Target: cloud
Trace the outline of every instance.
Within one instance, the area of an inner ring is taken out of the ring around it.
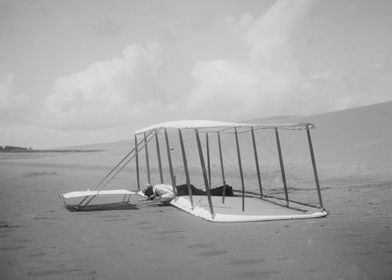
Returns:
[[[121,56],[105,61],[99,61],[91,64],[84,70],[58,78],[55,82],[52,94],[46,98],[43,118],[50,127],[65,130],[94,130],[129,124],[144,124],[181,118],[196,118],[236,120],[281,114],[298,114],[318,106],[309,106],[309,100],[317,98],[312,91],[321,82],[303,74],[300,64],[294,56],[291,46],[291,38],[295,29],[303,20],[311,8],[310,1],[279,1],[274,3],[266,13],[259,17],[245,14],[238,19],[228,16],[224,20],[230,34],[236,34],[246,49],[247,54],[244,59],[199,60],[194,64],[190,74],[195,84],[193,88],[185,85],[185,81],[178,80],[178,76],[185,78],[183,73],[173,71],[176,64],[181,62],[181,56],[161,43],[148,43],[144,46],[136,44],[126,47]]]
[[[122,56],[107,61],[95,62],[89,66],[83,71],[58,78],[55,82],[53,94],[47,97],[44,118],[50,120],[50,126],[57,128],[73,130],[86,129],[98,129],[133,122],[143,122],[149,114],[167,116],[173,108],[166,99],[164,92],[160,87],[158,80],[162,64],[162,45],[155,43],[148,43],[146,47],[138,45],[130,45],[123,52]]]
[[[304,74],[298,61],[292,51],[291,38],[295,30],[307,15],[311,8],[311,1],[278,1],[263,15],[258,18],[245,14],[237,21],[230,17],[226,17],[226,22],[248,46],[248,55],[246,60],[223,60],[199,61],[194,68],[192,75],[197,85],[192,91],[187,105],[190,111],[200,112],[206,117],[218,116],[225,119],[238,120],[255,117],[288,114],[309,113],[310,100],[317,100],[315,94],[310,92],[310,88],[314,87],[316,82]]]
[[[14,84],[15,74],[10,72],[0,77],[0,122],[7,122],[26,121],[26,118],[29,114],[29,110],[26,110],[29,102],[29,100],[26,95],[19,94],[15,92]]]
[[[310,13],[314,1],[306,0],[297,1],[277,1],[263,14],[258,17],[250,14],[244,14],[238,18],[227,16],[224,20],[224,28],[219,29],[225,42],[230,42],[234,35],[241,43],[233,42],[235,49],[244,48],[246,53],[230,59],[208,59],[193,61],[207,50],[201,49],[198,38],[184,44],[179,36],[175,42],[163,44],[150,42],[145,45],[136,44],[126,47],[121,56],[105,61],[96,61],[81,71],[58,78],[55,82],[53,92],[46,99],[42,116],[48,126],[63,130],[101,130],[118,126],[136,124],[140,127],[146,124],[177,119],[193,118],[218,119],[235,121],[277,115],[305,115],[350,107],[357,104],[352,85],[363,85],[358,80],[346,78],[345,73],[337,74],[333,71],[319,67],[305,69],[301,57],[297,57],[293,47],[293,39],[301,35],[297,30],[303,31],[302,25]],[[365,89],[361,89],[363,97],[360,102],[366,102],[365,96],[369,96]],[[215,38],[217,28],[205,34]],[[362,72],[358,77],[364,81]],[[236,52],[221,52],[223,55]]]

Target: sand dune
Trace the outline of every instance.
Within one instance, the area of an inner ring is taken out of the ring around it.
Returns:
[[[304,117],[286,117],[283,121],[293,121],[310,122],[316,125],[316,129],[312,130],[312,134],[318,166],[327,181],[331,175],[333,178],[340,177],[347,179],[352,176],[361,176],[363,179],[370,178],[375,181],[386,181],[391,180],[392,176],[390,171],[392,168],[392,102],[384,103],[322,114]],[[264,121],[260,119],[252,122]],[[275,119],[269,119],[269,121],[275,121]],[[279,117],[277,120],[282,121]],[[303,148],[300,152],[304,152]]]

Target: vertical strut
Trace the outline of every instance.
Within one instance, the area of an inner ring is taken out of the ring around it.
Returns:
[[[204,181],[208,198],[208,199],[210,210],[211,215],[214,220],[215,216],[212,203],[211,195],[210,191],[210,187],[207,175],[202,148],[199,134],[198,130],[196,127],[195,131],[198,148],[199,156],[202,170],[203,176]]]
[[[221,143],[220,133],[219,131],[217,132],[218,140],[219,156],[220,160],[221,172],[223,186],[222,203],[226,202],[225,201],[226,184],[225,177],[224,167],[223,163],[223,159]]]
[[[155,131],[155,139],[156,145],[157,157],[159,169],[160,181],[160,183],[164,183],[163,174],[161,158],[159,142],[158,135],[158,131]]]
[[[237,128],[234,128],[235,133],[235,137],[237,150],[238,161],[240,174],[241,179],[242,191],[242,211],[245,211],[245,189],[243,173],[242,166],[240,150],[238,135]]]
[[[313,147],[311,137],[309,126],[310,125],[306,125],[307,136],[309,145],[309,150],[310,152],[313,169],[314,176],[317,189],[318,196],[321,210],[324,210],[322,199],[321,192],[318,175],[316,164]]]
[[[147,180],[150,185],[151,182],[150,168],[149,161],[148,144],[147,137],[146,138],[146,133],[144,133],[144,137],[145,151],[146,164],[147,174]]]
[[[140,189],[140,176],[139,165],[138,148],[138,144],[137,135],[134,136],[135,140],[135,155],[136,167],[136,171],[137,187],[139,191]]]
[[[180,142],[183,160],[184,169],[186,178],[186,182],[188,190],[190,200],[191,204],[191,208],[193,209],[193,199],[191,186],[190,181],[189,171],[188,166],[186,155],[183,138],[181,129],[178,129],[178,131]]]
[[[210,156],[209,139],[208,132],[206,132],[206,144],[207,160],[207,169],[208,175],[209,185],[211,188],[211,165]]]
[[[175,179],[172,162],[171,156],[171,152],[169,142],[167,130],[166,128],[164,129],[165,137],[167,151],[168,161],[170,172],[171,181],[173,189],[173,190],[175,196],[177,195],[177,191],[176,186]]]
[[[251,128],[251,133],[253,146],[255,162],[257,174],[258,182],[259,184],[260,196],[262,199],[263,195],[262,185],[260,171],[258,158],[257,149],[255,138],[254,130],[252,126]]]
[[[284,187],[286,202],[287,206],[289,205],[289,201],[288,194],[286,178],[285,172],[283,159],[281,150],[281,146],[279,136],[278,130],[279,129],[275,128],[275,133],[277,146],[278,150],[279,160],[281,172],[282,179]]]

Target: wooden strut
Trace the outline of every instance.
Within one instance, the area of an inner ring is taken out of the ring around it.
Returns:
[[[191,204],[191,208],[192,210],[194,209],[193,198],[192,190],[190,182],[190,178],[188,166],[185,149],[182,132],[181,129],[178,129],[178,131],[180,142],[182,154],[184,169],[186,178],[186,182],[188,190],[190,200]]]
[[[283,159],[281,150],[281,146],[279,136],[278,130],[279,129],[275,128],[275,132],[277,147],[278,151],[279,159],[280,166],[282,179],[284,187],[286,202],[287,206],[289,205],[289,201],[288,194],[286,178],[285,172]]]
[[[251,129],[251,134],[253,146],[255,162],[257,174],[258,182],[259,183],[260,195],[261,199],[263,197],[263,193],[262,186],[260,170],[258,156],[257,152],[257,148],[256,144],[254,130],[252,126]]]
[[[78,205],[79,208],[83,203],[89,196],[85,196],[83,200],[82,198],[82,200]]]
[[[146,163],[147,173],[147,183],[151,184],[151,179],[150,168],[149,159],[148,144],[146,136],[146,133],[144,133],[145,152]]]
[[[131,195],[130,193],[129,195],[125,194],[123,198],[123,202],[127,201],[129,203]],[[128,200],[127,198],[128,195]]]
[[[207,160],[207,169],[208,175],[209,185],[211,188],[212,183],[211,178],[211,165],[210,156],[209,139],[208,132],[206,132],[206,144]]]
[[[96,185],[97,189],[99,187],[105,187],[122,169],[138,154],[134,152],[137,151],[138,146],[142,142],[138,143],[137,144],[113,169]],[[80,207],[85,207],[99,194],[100,190],[98,190],[96,195],[94,195],[82,206],[81,206],[86,199],[90,196],[86,196],[78,205]],[[105,183],[105,180],[111,175],[112,175],[111,179]],[[151,132],[146,136],[149,137],[151,133]],[[122,164],[124,163],[125,160],[125,164]],[[133,156],[130,155],[134,154],[133,155]],[[111,174],[115,173],[114,174],[114,175]]]
[[[136,157],[135,155],[136,167],[136,171],[137,187],[139,191],[140,189],[140,175],[139,166],[138,149],[138,144],[137,135],[134,136],[135,140],[135,153]]]
[[[321,193],[321,189],[320,187],[318,175],[315,158],[310,132],[309,125],[306,125],[306,129],[309,147],[310,154],[311,158],[314,176],[317,190],[320,206],[321,209],[324,210]]]
[[[130,157],[132,160],[135,155],[137,155],[135,152],[140,144],[141,142],[136,145],[135,146],[113,169],[97,184],[94,188],[102,187],[102,185],[109,176],[115,172],[115,175],[114,176],[119,172],[117,171],[116,173],[115,171],[119,166],[120,168],[120,171],[124,166],[129,163],[130,160],[128,158]],[[126,161],[125,165],[123,165],[121,168],[120,166],[124,163],[122,162]],[[133,154],[134,156],[129,157]]]
[[[158,131],[155,131],[155,136],[156,148],[158,164],[159,168],[160,182],[162,185],[164,182],[162,166],[161,156],[160,152],[160,148],[158,136]]]
[[[220,133],[218,130],[217,135],[218,142],[219,154],[220,161],[221,173],[223,186],[222,203],[226,202],[225,201],[226,182],[225,177],[224,167],[223,163],[223,159],[221,143]]]
[[[242,211],[245,211],[245,191],[244,178],[243,174],[241,158],[239,142],[237,128],[234,128],[235,136],[237,151],[238,160],[240,175],[241,179],[242,193]]]
[[[85,204],[83,207],[86,207],[96,196],[97,195],[93,195]]]
[[[198,148],[199,155],[202,171],[208,199],[210,210],[211,216],[213,220],[215,217],[214,209],[213,208],[211,196],[209,183],[206,170],[202,148],[200,138],[199,133],[197,128],[195,128],[195,132]]]
[[[171,156],[171,152],[169,142],[167,130],[165,127],[164,131],[166,144],[167,152],[168,161],[170,173],[171,181],[173,188],[174,195],[177,196],[177,192],[176,188],[175,179],[172,162]]]

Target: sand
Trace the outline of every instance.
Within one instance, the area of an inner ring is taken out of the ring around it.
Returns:
[[[68,212],[57,194],[77,190],[82,190],[95,183],[106,174],[106,170],[112,163],[111,159],[104,162],[95,160],[104,157],[104,152],[84,154],[76,153],[33,154],[2,154],[0,160],[0,279],[212,279],[391,279],[392,271],[392,182],[388,180],[364,180],[362,176],[337,177],[321,167],[324,204],[329,212],[328,218],[304,220],[224,224],[216,224],[200,219],[171,206],[148,206],[142,203],[131,209],[84,212]],[[117,187],[134,189],[134,184],[125,175],[114,182]],[[84,159],[89,159],[88,164],[83,164]]]

